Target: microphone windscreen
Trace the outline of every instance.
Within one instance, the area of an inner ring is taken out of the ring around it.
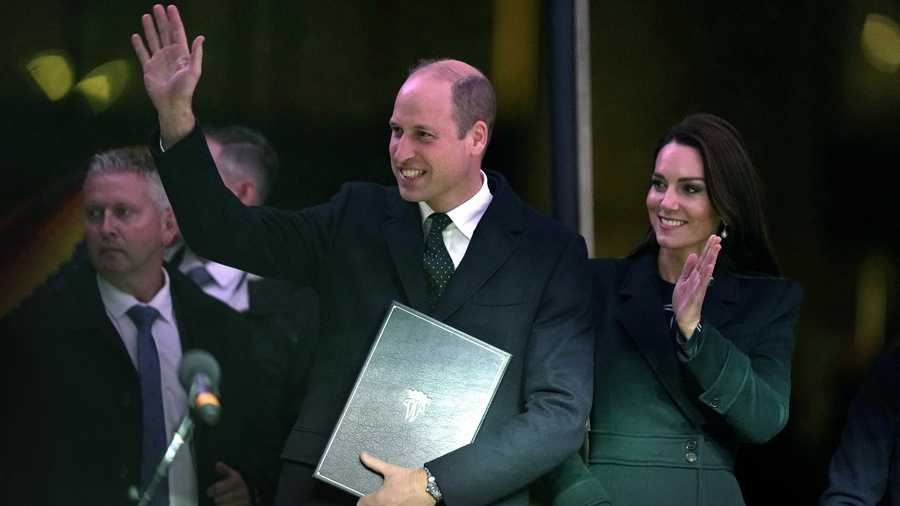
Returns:
[[[209,353],[203,350],[191,350],[184,353],[178,370],[179,380],[185,391],[189,391],[193,380],[196,376],[201,374],[206,376],[214,388],[218,386],[221,374],[220,367],[215,358]]]

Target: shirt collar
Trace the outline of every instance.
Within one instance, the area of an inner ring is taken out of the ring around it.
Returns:
[[[446,213],[451,220],[453,225],[468,239],[471,240],[473,234],[482,216],[483,216],[492,200],[492,196],[487,183],[487,175],[481,170],[482,185],[478,192],[468,200]],[[426,202],[420,201],[419,206],[423,224],[424,224],[428,217],[435,212]]]
[[[190,248],[186,248],[179,270],[183,272],[189,272],[192,268],[203,265],[212,278],[219,287],[227,287],[236,282],[240,277],[244,275],[243,271],[226,265],[203,259],[194,253]]]
[[[149,302],[145,303],[139,301],[132,295],[125,292],[114,286],[97,274],[97,283],[101,298],[107,310],[114,318],[119,319],[125,316],[127,311],[135,305],[143,305],[152,307],[158,310],[161,318],[170,323],[174,322],[170,289],[169,277],[165,269],[161,269],[164,277],[164,284]]]

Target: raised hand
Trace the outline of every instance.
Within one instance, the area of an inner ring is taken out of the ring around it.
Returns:
[[[692,252],[686,260],[673,292],[672,303],[676,321],[683,336],[689,339],[700,322],[702,307],[706,292],[712,277],[718,255],[721,249],[721,238],[716,235],[711,235],[700,255]]]
[[[144,14],[141,19],[146,42],[136,33],[131,36],[131,42],[142,67],[145,87],[159,117],[162,138],[165,145],[170,146],[188,134],[194,128],[195,120],[192,109],[192,98],[201,74],[204,36],[197,36],[189,49],[185,30],[177,7],[171,5],[166,8],[158,4],[153,6],[153,15]]]

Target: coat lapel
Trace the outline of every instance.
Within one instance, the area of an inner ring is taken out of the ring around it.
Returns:
[[[618,320],[633,340],[640,352],[648,362],[655,375],[678,407],[695,425],[700,426],[703,422],[703,416],[691,400],[685,387],[681,367],[676,355],[675,344],[670,336],[663,312],[663,302],[660,295],[655,254],[642,255],[626,274],[620,289],[619,295],[622,300]]]
[[[173,267],[167,267],[170,283],[170,294],[173,313],[178,331],[181,344],[182,353],[202,346],[197,341],[197,337],[209,333],[206,329],[197,326],[203,324],[204,317],[196,312],[198,305],[190,300],[194,295],[191,290],[200,291],[197,287],[189,287],[184,284],[191,282]],[[186,311],[182,314],[182,308],[192,308],[192,311]]]
[[[137,372],[121,338],[109,318],[104,307],[97,284],[95,271],[89,268],[85,268],[76,275],[72,293],[90,294],[84,297],[78,297],[75,304],[67,308],[70,316],[63,321],[71,321],[71,338],[81,342],[96,341],[102,350],[109,354],[122,369],[128,371],[137,382]]]
[[[444,321],[464,304],[507,260],[516,248],[521,231],[524,227],[524,206],[502,177],[490,172],[488,183],[493,195],[492,201],[475,230],[463,259],[450,280],[432,315],[437,319]]]
[[[426,313],[429,306],[425,279],[422,267],[422,260],[424,252],[424,237],[420,212],[416,203],[409,203],[397,198],[396,203],[388,210],[389,218],[382,226],[383,231],[393,262],[406,296],[407,302],[413,308]]]

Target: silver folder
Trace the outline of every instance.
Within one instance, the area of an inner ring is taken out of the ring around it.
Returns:
[[[358,496],[367,495],[383,485],[382,477],[364,467],[358,459],[362,450],[389,463],[415,468],[470,443],[474,440],[509,362],[510,354],[399,303],[393,301],[314,473],[315,477]]]

